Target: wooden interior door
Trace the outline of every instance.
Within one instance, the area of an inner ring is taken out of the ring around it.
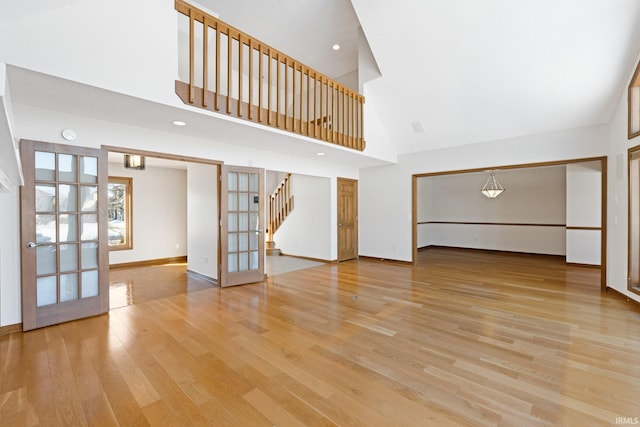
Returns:
[[[237,285],[256,282],[264,280],[264,169],[223,165],[221,179],[221,232],[220,271],[219,278],[221,287]]]
[[[28,330],[108,312],[109,307],[108,278],[107,187],[107,156],[101,150],[31,141],[21,141],[21,153],[25,185],[21,189],[21,253],[23,329]]]
[[[357,220],[358,216],[358,182],[352,179],[338,178],[337,182],[338,192],[337,214],[338,226],[338,261],[343,261],[358,258],[358,224]]]

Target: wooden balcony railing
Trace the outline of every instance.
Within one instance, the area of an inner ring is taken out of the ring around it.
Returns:
[[[181,34],[179,59],[181,70],[181,80],[176,80],[176,92],[184,103],[291,132],[360,151],[364,150],[365,144],[363,133],[363,96],[297,61],[181,0],[175,0],[175,6],[181,20],[188,20],[188,32],[186,39]]]

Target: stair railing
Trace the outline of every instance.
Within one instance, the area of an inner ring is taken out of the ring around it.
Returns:
[[[268,216],[267,241],[272,241],[275,233],[293,209],[294,205],[293,204],[294,199],[291,190],[291,174],[287,174],[279,185],[269,197],[268,208]]]

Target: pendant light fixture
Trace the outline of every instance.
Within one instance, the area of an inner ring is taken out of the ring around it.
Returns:
[[[130,169],[145,170],[145,157],[140,155],[130,154],[124,154],[124,167]]]
[[[481,191],[483,195],[491,199],[498,197],[504,190],[504,189],[497,181],[495,177],[495,172],[492,170],[489,178],[484,186]]]

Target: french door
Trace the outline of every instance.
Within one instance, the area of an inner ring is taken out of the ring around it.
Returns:
[[[221,230],[220,286],[223,287],[256,282],[264,280],[264,169],[232,166],[223,165],[221,176]]]
[[[65,145],[22,140],[21,153],[25,184],[21,189],[21,237],[23,330],[28,330],[108,312],[109,305],[108,282],[108,240],[106,211],[107,203],[107,156],[100,150]]]

